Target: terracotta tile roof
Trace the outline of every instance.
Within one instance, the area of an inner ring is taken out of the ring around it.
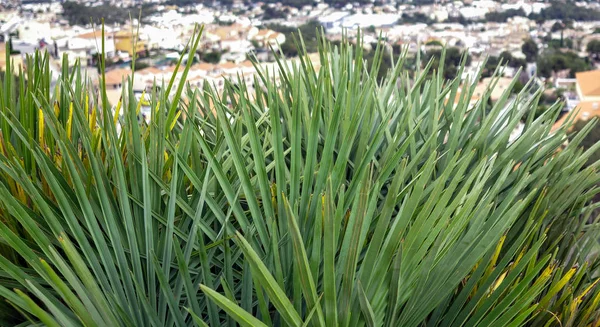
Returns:
[[[226,62],[224,63],[219,65],[220,68],[225,69],[233,69],[237,67],[238,66],[234,63],[230,62]]]
[[[260,29],[256,35],[257,36],[263,36],[263,37],[268,35],[272,33],[273,31],[269,29],[261,29],[261,31]]]
[[[465,101],[465,99],[462,99],[466,96],[462,92],[462,88],[459,88],[456,93],[455,97],[453,98],[453,102],[456,106],[461,101]],[[474,93],[474,95],[473,93],[468,101],[468,103],[474,103],[480,99],[480,96],[479,96]],[[446,97],[444,104],[445,103],[446,104],[450,99],[450,95],[449,93]]]
[[[170,73],[174,72],[176,68],[176,65],[172,65],[174,66],[170,66],[166,67],[164,71]],[[181,65],[180,64],[178,71],[179,72],[183,72],[185,70],[185,66]]]
[[[581,91],[584,96],[600,96],[600,70],[596,70],[592,71],[589,71],[576,73],[576,79]]]
[[[109,85],[121,84],[124,78],[128,77],[130,75],[131,71],[132,70],[126,69],[113,69],[115,70],[107,71],[105,74],[106,84]]]
[[[76,36],[77,38],[90,39],[101,38],[102,36],[102,31],[100,30],[90,32],[81,34]],[[113,34],[105,31],[105,37],[110,36]]]
[[[483,97],[488,88],[491,88],[490,99],[494,101],[498,100],[509,87],[512,82],[513,78],[504,77],[494,78],[489,77],[482,79],[480,83],[476,86],[474,92],[474,96],[479,98]]]
[[[236,22],[236,23],[233,24],[229,27],[236,29],[243,30],[248,29],[248,27]]]
[[[162,70],[159,69],[155,67],[150,67],[146,68],[135,72],[144,75],[154,75],[162,73]]]
[[[201,63],[196,64],[190,68],[193,70],[211,71],[215,69],[215,65],[208,63],[203,62]]]
[[[252,68],[254,67],[253,63],[249,60],[246,60],[241,63],[240,62],[240,66],[242,66],[248,68]]]
[[[220,27],[209,32],[211,33],[218,36],[223,39],[226,38],[239,35],[243,33],[248,30],[242,26],[238,24],[234,24],[234,25],[224,27]]]
[[[242,39],[239,36],[235,35],[234,36],[230,36],[228,37],[222,38],[222,41],[239,41]]]
[[[137,34],[137,32],[134,33],[132,30],[121,30],[115,33],[115,35],[116,38],[130,38]]]
[[[580,120],[586,121],[594,117],[600,117],[600,101],[583,101],[578,104],[574,111],[576,111],[576,116],[573,117],[573,122],[576,122]],[[570,118],[571,114],[565,114],[553,125],[552,130],[554,131],[561,127],[566,121]]]

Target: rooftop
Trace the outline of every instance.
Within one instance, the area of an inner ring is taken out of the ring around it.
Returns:
[[[594,117],[600,117],[600,101],[581,101],[577,106],[571,113],[565,114],[553,125],[552,129],[553,131],[558,129],[569,119],[575,122],[580,121],[578,120],[586,121]]]
[[[105,74],[105,80],[107,85],[114,85],[121,84],[124,78],[126,78],[130,75],[131,71],[130,69],[125,69],[119,68],[121,69],[116,69],[109,71],[108,70]]]
[[[227,62],[220,64],[220,68],[225,69],[234,69],[238,67],[239,66],[234,63],[230,62]]]
[[[101,30],[98,30],[89,32],[81,34],[80,34],[76,36],[77,38],[90,39],[102,38],[102,32]],[[109,35],[112,34],[105,31],[105,37],[107,36],[111,36]]]
[[[204,62],[193,65],[190,69],[193,70],[211,71],[214,70],[215,66],[215,65],[209,63]]]
[[[152,75],[156,75],[157,74],[162,73],[162,70],[158,68],[154,67],[147,67],[147,68],[137,71],[136,72],[136,73],[144,75],[148,74]]]
[[[592,70],[594,71],[589,71],[576,73],[577,82],[581,90],[582,95],[587,96],[600,96],[600,70]]]

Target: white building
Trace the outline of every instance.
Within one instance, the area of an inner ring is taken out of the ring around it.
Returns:
[[[102,53],[102,31],[96,30],[98,31],[92,31],[87,33],[81,34],[72,38],[68,39],[67,44],[67,48],[70,50],[85,50],[89,54]],[[105,30],[104,37],[105,37],[104,44],[104,51],[107,57],[111,57],[115,55],[115,45],[113,35],[111,32],[106,32]]]
[[[546,8],[550,6],[551,5],[547,3],[535,2],[531,4],[532,8],[532,11],[533,13],[538,14],[542,11],[541,10]]]
[[[150,49],[169,49],[182,50],[184,47],[176,32],[171,28],[159,28],[151,26],[144,26],[140,33],[148,36],[147,44]]]
[[[19,37],[21,40],[32,43],[36,43],[44,38],[49,43],[51,36],[51,28],[50,23],[43,23],[32,20],[30,21],[22,22],[17,29]]]
[[[445,21],[449,18],[449,14],[447,10],[443,8],[439,8],[441,9],[437,9],[432,12],[430,17],[433,19],[434,19],[439,22],[441,22]]]
[[[531,14],[533,10],[533,8],[532,4],[521,1],[520,2],[514,3],[504,3],[500,6],[502,11],[513,10],[517,10],[522,9],[525,13],[527,15]]]
[[[336,29],[341,27],[342,22],[344,18],[350,15],[348,12],[342,11],[337,11],[325,16],[319,18],[318,20],[321,25],[327,30]]]
[[[343,18],[341,26],[345,28],[357,28],[359,27],[364,28],[372,26],[377,27],[390,27],[395,25],[401,16],[397,14],[355,14]]]
[[[472,20],[476,20],[484,18],[486,13],[490,12],[489,11],[481,8],[478,8],[473,6],[469,6],[467,7],[463,7],[459,9],[458,10],[462,16],[466,19]]]
[[[260,46],[265,47],[271,46],[275,49],[278,49],[278,45],[285,43],[286,39],[285,34],[281,33],[268,29],[263,29],[248,37],[252,40],[257,42]]]

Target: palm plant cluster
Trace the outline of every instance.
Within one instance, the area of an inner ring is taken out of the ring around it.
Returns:
[[[375,77],[384,49],[378,49],[372,65],[365,65],[361,48],[344,41],[338,48],[320,39],[320,70],[304,57],[295,65],[279,60],[279,71],[258,70],[252,90],[240,79],[227,81],[224,93],[208,85],[198,90],[171,81],[147,95],[153,109],[150,124],[138,120],[140,104],[127,86],[114,112],[110,110],[102,81],[97,91],[78,67],[63,71],[55,88],[51,88],[47,55],[28,58],[26,72],[4,79],[0,88],[1,118],[0,181],[0,325],[43,326],[599,326],[600,304],[598,241],[600,235],[590,199],[599,192],[598,163],[582,168],[596,146],[585,152],[578,146],[591,124],[566,144],[568,125],[550,131],[560,109],[557,105],[534,119],[539,94],[527,87],[513,99],[508,89],[491,109],[485,107],[493,85],[474,106],[469,105],[476,84],[443,79],[443,66],[431,74],[431,62],[410,80],[402,67],[407,54],[393,60],[393,67],[382,81]],[[522,135],[513,141],[509,134],[521,120],[525,125]],[[189,47],[193,53],[199,42],[198,34]]]

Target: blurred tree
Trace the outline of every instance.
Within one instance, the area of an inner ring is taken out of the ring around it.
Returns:
[[[221,52],[216,51],[212,51],[210,52],[201,52],[200,55],[201,60],[205,61],[206,62],[216,64],[220,62],[221,60],[221,56],[222,56]]]
[[[590,56],[591,57],[595,59],[600,59],[600,40],[593,40],[589,42],[586,47],[586,50]]]
[[[573,49],[574,47],[574,43],[572,39],[569,38],[561,40],[559,39],[552,39],[547,42],[548,47],[557,49],[564,48]]]
[[[466,56],[466,67],[470,64],[472,58],[468,53],[458,48],[454,47],[446,48],[446,54],[444,62],[444,78],[449,79],[455,78],[462,61],[463,57]],[[442,50],[435,49],[428,51],[423,62],[425,64],[433,59],[433,69],[429,72],[431,73],[439,67],[439,61],[441,57]]]
[[[529,62],[533,62],[537,59],[538,53],[538,47],[536,43],[533,39],[529,38],[523,44],[521,48],[526,57],[526,61]]]
[[[499,56],[500,59],[502,59],[503,63],[510,67],[515,68],[525,67],[527,64],[526,60],[524,59],[514,57],[511,53],[507,51],[503,51]]]
[[[403,25],[404,24],[409,24],[424,23],[428,25],[435,23],[436,21],[426,14],[417,12],[418,13],[408,14],[402,14],[401,18],[398,20],[397,24]]]
[[[552,20],[573,21],[596,21],[600,15],[600,11],[590,8],[577,6],[574,1],[552,1],[550,6],[548,8],[542,9],[540,13],[531,13],[528,18],[538,21]]]
[[[286,19],[288,15],[289,11],[287,8],[282,10],[273,6],[268,4],[265,4],[261,7],[263,11],[263,19],[265,20],[280,19]]]
[[[564,30],[565,26],[562,22],[558,21],[552,25],[551,30],[552,32],[556,32],[559,31]]]
[[[549,77],[553,74],[551,73],[569,69],[569,77],[574,77],[576,72],[585,71],[591,69],[590,61],[579,57],[575,52],[546,51],[543,55],[538,58],[537,63],[537,67],[538,75],[545,77]]]
[[[486,12],[484,21],[495,22],[505,22],[510,18],[517,16],[526,17],[527,15],[523,9],[519,8],[520,9],[509,9],[502,12],[496,12],[496,11],[487,13]]]
[[[95,24],[100,24],[103,17],[105,24],[112,24],[117,23],[122,24],[130,20],[130,11],[133,17],[137,17],[139,13],[139,9],[132,8],[132,11],[126,9],[113,6],[107,3],[103,3],[97,6],[89,6],[72,1],[67,1],[62,4],[63,11],[62,16],[69,21],[69,25],[81,25],[86,26],[92,22]]]
[[[594,127],[583,139],[580,146],[587,150],[588,149],[600,141],[600,124],[596,123]],[[579,120],[574,124],[573,128],[573,132],[571,135],[572,138],[590,122],[588,121]],[[587,162],[586,166],[591,164],[596,161],[600,160],[600,152],[596,151],[595,153],[591,155]]]
[[[443,44],[438,40],[432,40],[428,42],[424,45],[429,46],[438,46],[443,47]]]
[[[277,24],[271,24],[267,27],[278,32],[284,33],[286,40],[281,46],[281,50],[286,57],[294,57],[298,55],[299,51],[298,46],[295,41],[298,37],[298,33],[301,33],[307,52],[310,53],[317,52],[318,46],[318,40],[317,36],[322,27],[317,21],[310,21],[298,27],[298,29],[295,28]]]

